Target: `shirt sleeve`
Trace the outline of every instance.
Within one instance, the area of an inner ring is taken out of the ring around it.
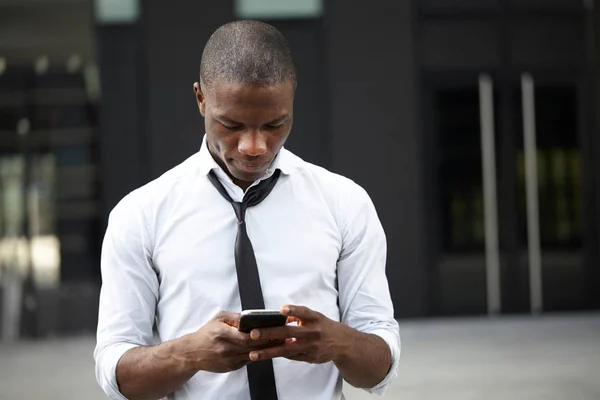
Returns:
[[[158,278],[152,266],[148,232],[144,223],[139,204],[135,201],[134,192],[121,201],[110,214],[108,226],[103,243],[101,261],[102,285],[100,296],[96,347],[94,353],[96,378],[100,386],[109,398],[115,400],[127,400],[120,392],[116,378],[116,367],[122,355],[133,347],[153,345],[153,326],[158,295]]]
[[[394,311],[385,270],[386,262],[386,237],[374,206],[366,191],[354,183],[350,191],[344,191],[339,202],[338,215],[343,243],[338,265],[339,306],[343,323],[359,331],[380,336],[389,346],[392,360],[388,374],[379,384],[372,388],[366,389],[369,393],[384,394],[397,373],[401,348],[398,322],[394,318]]]

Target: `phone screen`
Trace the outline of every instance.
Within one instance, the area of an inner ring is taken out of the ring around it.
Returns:
[[[286,325],[287,317],[276,310],[246,310],[241,313],[239,326],[238,330],[247,334],[256,328],[262,328],[280,326]]]

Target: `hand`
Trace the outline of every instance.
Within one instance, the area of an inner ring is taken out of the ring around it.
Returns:
[[[254,350],[250,352],[249,358],[253,361],[283,357],[297,361],[319,364],[334,361],[345,354],[348,347],[345,343],[344,337],[348,327],[306,307],[288,305],[281,308],[281,313],[288,316],[288,321],[297,321],[299,326],[289,326],[255,329],[250,333],[250,337],[258,342],[266,340],[281,340],[285,343],[272,347]]]
[[[189,335],[185,336],[184,353],[185,361],[196,366],[196,369],[217,373],[222,373],[237,370],[250,362],[249,354],[251,351],[283,343],[283,341],[273,341],[269,339],[253,340],[248,334],[238,331],[240,313],[219,312],[198,331]]]

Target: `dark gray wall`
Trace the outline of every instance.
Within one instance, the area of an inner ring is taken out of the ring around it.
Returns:
[[[416,104],[417,100],[413,37],[413,5],[411,1],[384,0],[375,5],[367,2],[349,2],[341,0],[332,0],[327,3],[325,21],[328,57],[330,97],[330,119],[333,147],[333,170],[355,180],[369,192],[377,208],[388,237],[388,276],[397,317],[426,315],[426,286],[424,216],[422,185],[421,140],[418,133]]]
[[[282,32],[290,44],[298,73],[299,80],[294,102],[294,123],[291,135],[286,143],[286,148],[290,150],[305,160],[330,169],[332,160],[331,135],[328,125],[328,95],[324,48],[324,31],[321,19],[308,19],[306,20],[268,21]]]
[[[210,2],[202,1],[174,0],[167,6],[161,1],[143,1],[143,18],[145,62],[147,69],[147,113],[146,128],[149,138],[150,177],[154,178],[178,164],[198,150],[200,146],[204,129],[203,120],[198,112],[193,91],[193,83],[199,79],[199,68],[202,51],[206,42],[213,31],[221,25],[233,19],[233,0],[222,0]]]
[[[144,74],[143,54],[140,49],[141,37],[138,24],[120,25],[101,26],[97,28],[98,56],[101,73],[102,103],[99,116],[101,135],[101,162],[103,205],[103,215],[107,216],[110,211],[123,196],[142,184],[147,174],[147,159],[143,121],[144,106],[143,102]]]
[[[595,247],[597,260],[600,247],[600,207],[600,174],[598,170],[600,163],[598,159],[600,155],[600,0],[594,0],[594,8],[588,21],[590,31],[592,47],[590,54],[594,86],[592,96],[593,105],[595,120],[591,121],[594,134],[592,135],[592,145],[594,149],[595,171],[592,175],[596,180],[592,183],[595,189],[596,213],[596,234],[597,244]],[[589,280],[590,284],[590,292],[595,294],[592,305],[597,309],[600,308],[600,290],[598,290],[600,283],[600,269],[597,265],[592,271],[592,275]]]

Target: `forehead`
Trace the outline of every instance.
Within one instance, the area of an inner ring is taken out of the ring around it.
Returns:
[[[207,106],[221,112],[229,112],[233,110],[256,109],[265,109],[282,110],[290,108],[294,97],[294,84],[290,81],[282,83],[268,86],[262,86],[239,83],[216,83],[212,84],[205,94]]]

